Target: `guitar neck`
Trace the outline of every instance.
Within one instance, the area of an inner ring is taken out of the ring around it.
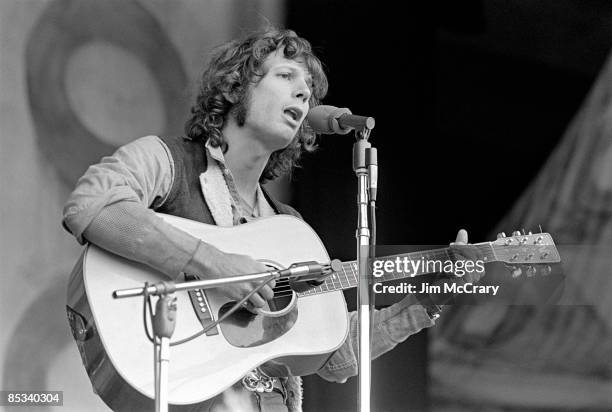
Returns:
[[[381,269],[382,275],[375,278],[377,282],[383,282],[425,275],[444,271],[444,263],[456,261],[455,251],[449,247],[431,250],[420,251],[374,258],[378,260],[393,263],[393,270],[388,270],[383,265]],[[299,296],[304,296],[352,288],[358,286],[358,266],[357,261],[349,261],[341,263],[341,270],[327,277],[324,283],[319,286],[300,293]],[[484,263],[498,261],[492,242],[485,242],[472,245],[482,253]]]

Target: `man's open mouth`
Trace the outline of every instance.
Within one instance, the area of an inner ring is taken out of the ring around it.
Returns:
[[[299,123],[301,119],[303,114],[302,110],[296,107],[290,107],[286,109],[285,108],[284,112],[287,116],[291,118],[295,123]]]

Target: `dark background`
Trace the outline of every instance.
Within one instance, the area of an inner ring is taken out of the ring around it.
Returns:
[[[379,165],[378,244],[448,244],[461,227],[468,229],[472,241],[490,240],[491,232],[540,169],[575,114],[605,60],[610,44],[612,5],[604,1],[528,2],[524,1],[358,2],[317,1],[289,2],[287,26],[310,40],[326,67],[331,89],[324,103],[349,108],[356,114],[374,116],[377,122],[370,141],[378,148]],[[322,137],[317,156],[307,156],[293,178],[293,203],[324,241],[332,258],[355,259],[355,178],[351,167],[352,135]],[[427,332],[421,332],[373,364],[373,410],[427,410]],[[353,378],[345,385],[327,384],[313,377],[305,379],[305,410],[356,410],[357,380]],[[354,309],[354,291],[346,294],[349,307]],[[517,228],[504,228],[508,233]]]

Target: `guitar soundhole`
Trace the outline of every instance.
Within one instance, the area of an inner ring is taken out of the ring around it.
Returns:
[[[293,309],[283,316],[273,317],[259,315],[242,308],[233,313],[224,321],[220,325],[223,334],[226,339],[231,345],[244,348],[259,346],[274,340],[288,332],[296,322],[298,314],[297,304]],[[277,312],[287,307],[291,301],[292,295],[287,279],[279,279],[274,289],[274,298],[268,302],[268,306],[267,310]],[[219,317],[231,309],[235,302],[228,302],[219,309]]]

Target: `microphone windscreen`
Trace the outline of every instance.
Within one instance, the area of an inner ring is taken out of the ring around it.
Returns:
[[[306,119],[315,132],[321,134],[346,134],[350,132],[349,128],[344,129],[339,126],[337,119],[345,114],[351,114],[351,111],[347,108],[339,108],[328,105],[319,105],[309,110]]]

